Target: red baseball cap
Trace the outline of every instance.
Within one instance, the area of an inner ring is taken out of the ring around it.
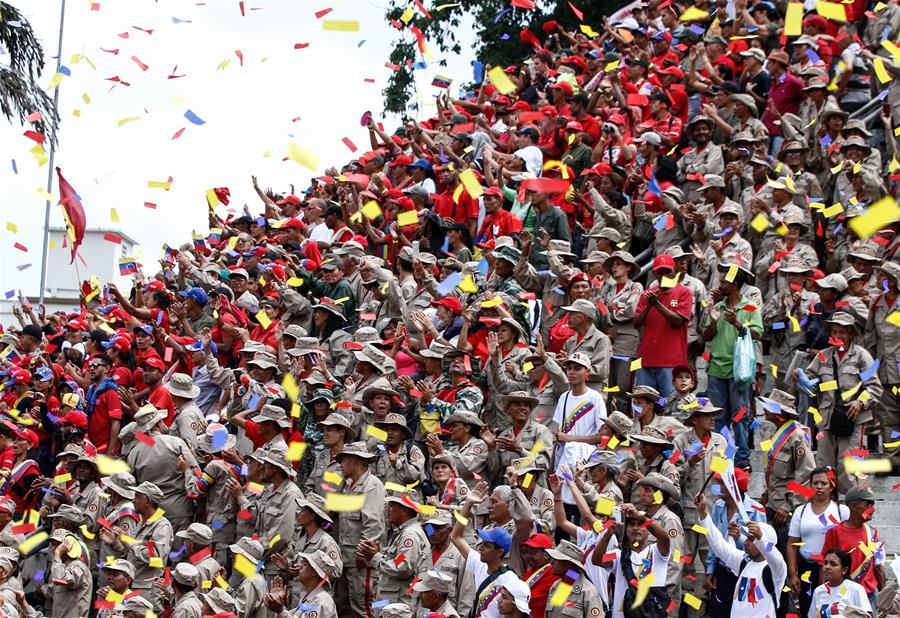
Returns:
[[[452,312],[456,314],[461,314],[463,309],[461,301],[457,298],[448,296],[436,301],[432,301],[432,306],[444,306]]]
[[[576,121],[569,121],[564,129],[568,130],[583,131],[583,127],[581,123]]]
[[[142,361],[140,365],[146,365],[157,369],[161,371],[165,371],[166,367],[162,359],[158,356],[152,355],[154,356],[149,356]]]
[[[389,167],[394,167],[411,165],[413,163],[413,159],[408,155],[400,155],[388,164]]]
[[[526,541],[521,543],[522,545],[534,548],[543,549],[549,549],[553,548],[553,543],[548,535],[541,533],[535,533],[529,537]]]
[[[503,95],[499,95],[491,101],[492,104],[501,105],[509,105],[511,101],[507,96]]]
[[[82,318],[76,318],[69,321],[67,325],[69,329],[86,331],[90,330],[87,324]]]
[[[30,442],[33,448],[38,448],[39,440],[37,434],[31,429],[24,428],[16,431],[15,434],[18,439],[25,440]]]
[[[517,101],[511,105],[508,109],[510,111],[531,111],[531,107],[527,102],[523,101]]]
[[[749,473],[745,470],[741,468],[735,468],[734,473],[738,488],[742,493],[746,493],[748,489],[749,481]]]
[[[673,257],[666,253],[657,255],[654,259],[653,264],[653,270],[656,271],[662,269],[675,270],[675,263]]]
[[[483,195],[487,196],[491,196],[502,197],[503,195],[501,190],[497,187],[492,186],[483,190]]]
[[[303,223],[300,219],[296,218],[291,218],[284,222],[281,226],[282,229],[287,228],[291,228],[302,229],[305,227]]]
[[[86,432],[88,428],[88,418],[84,413],[76,410],[72,410],[57,419],[57,424],[67,424],[72,425]]]
[[[567,95],[572,95],[574,91],[572,84],[567,81],[563,81],[552,84],[549,89],[559,89],[564,91]]]
[[[275,203],[278,205],[292,204],[299,205],[302,203],[300,198],[295,195],[288,195],[281,200]]]

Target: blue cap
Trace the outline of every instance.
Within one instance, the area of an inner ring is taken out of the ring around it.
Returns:
[[[416,167],[421,168],[428,172],[433,171],[433,167],[431,163],[424,159],[419,159],[406,167]]]
[[[179,292],[180,296],[193,299],[199,306],[205,306],[208,302],[208,295],[201,287],[193,287],[188,290]]]
[[[186,345],[186,349],[192,351],[203,351],[203,343],[200,339],[191,344],[187,346]],[[213,355],[217,355],[218,353],[217,347],[215,343],[211,341],[210,344],[211,351]]]
[[[36,369],[35,374],[39,379],[39,381],[44,382],[51,381],[53,378],[53,372],[49,367],[43,366]]]
[[[141,324],[133,327],[132,332],[136,333],[138,330],[142,331],[149,336],[153,336],[154,332],[153,326],[149,324]]]
[[[489,530],[480,529],[477,531],[479,536],[483,541],[492,543],[504,551],[507,556],[511,549],[512,539],[511,535],[503,528],[494,528]]]

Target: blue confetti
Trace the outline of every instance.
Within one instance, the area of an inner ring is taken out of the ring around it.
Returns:
[[[171,19],[174,24],[187,23],[192,23],[192,20],[185,20],[177,18],[173,16]]]
[[[13,159],[11,160],[13,172],[17,175],[18,173],[16,161],[17,160]]]
[[[880,364],[880,359],[875,359],[872,365],[859,374],[861,381],[865,381],[869,379],[875,375],[879,368]]]
[[[749,425],[749,429],[755,429],[760,426],[761,423],[759,419],[756,418],[755,417]]]
[[[71,76],[71,70],[67,67],[63,65],[59,67],[58,72],[62,74],[67,76]]]
[[[884,41],[887,40],[888,36],[889,36],[891,31],[891,27],[889,26],[885,26],[882,33],[880,41]]]
[[[715,238],[720,238],[732,232],[734,228],[730,226],[720,231],[713,234]]]
[[[502,41],[503,40],[507,40],[511,37],[510,36],[509,34],[504,34],[500,37]]]
[[[5,293],[6,300],[7,299],[8,300],[14,297],[15,295],[15,290],[10,290]]]
[[[27,264],[23,264],[16,267],[19,271],[23,271],[31,267],[33,265],[30,263],[25,263]]]
[[[806,50],[806,54],[814,64],[820,63],[822,61],[820,57],[811,49]]]
[[[228,433],[226,429],[223,427],[216,430],[212,435],[211,443],[214,448],[219,449],[224,447],[227,441]]]
[[[361,48],[366,42],[366,40],[361,40],[357,45],[358,48]]]
[[[779,330],[787,328],[784,322],[776,322],[771,325],[771,329],[774,330]]]
[[[695,25],[691,25],[688,29],[702,37],[705,33],[705,31],[702,27]]]
[[[44,570],[39,570],[34,574],[33,579],[36,581],[42,581],[44,578],[44,574],[45,574]]]
[[[211,524],[212,529],[220,529],[224,526],[224,522],[218,520],[214,520]]]
[[[888,96],[889,92],[888,90],[884,90],[880,92],[879,93],[876,98],[883,101],[887,96]]]
[[[196,125],[202,125],[206,122],[196,115],[193,111],[189,109],[185,112],[184,116],[187,120]]]
[[[186,544],[182,544],[182,545],[179,550],[172,552],[169,553],[169,555],[170,559],[175,560],[181,556],[184,552],[186,549]]]
[[[819,141],[819,144],[824,147],[826,147],[830,145],[832,141],[832,139],[829,135],[825,134]]]
[[[512,11],[512,7],[507,7],[497,15],[494,19],[494,24],[496,24],[508,13]]]
[[[260,395],[256,394],[255,394],[250,397],[246,409],[255,409],[256,405],[260,399]]]
[[[386,606],[391,603],[389,599],[382,599],[376,601],[371,604],[372,609],[378,609]]]

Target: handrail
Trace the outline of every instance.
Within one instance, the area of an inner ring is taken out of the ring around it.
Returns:
[[[640,271],[637,277],[635,277],[635,281],[645,276],[652,268],[652,260],[650,260],[642,266]],[[692,240],[692,236],[688,236],[679,243],[682,249],[687,249],[690,245]],[[648,249],[641,253],[642,256],[649,251],[652,251],[653,247],[652,245]]]

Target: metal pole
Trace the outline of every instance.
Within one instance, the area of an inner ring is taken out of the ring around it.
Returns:
[[[43,304],[45,295],[46,278],[49,244],[49,229],[51,202],[48,198],[45,204],[44,232],[43,239],[40,284],[39,302]],[[66,0],[62,0],[61,4],[60,23],[58,41],[56,72],[58,73],[61,66],[64,20]],[[47,192],[52,193],[54,169],[55,147],[56,139],[50,141],[49,163],[47,185]],[[54,110],[58,115],[58,106],[59,92],[61,84],[57,84],[54,95]]]

